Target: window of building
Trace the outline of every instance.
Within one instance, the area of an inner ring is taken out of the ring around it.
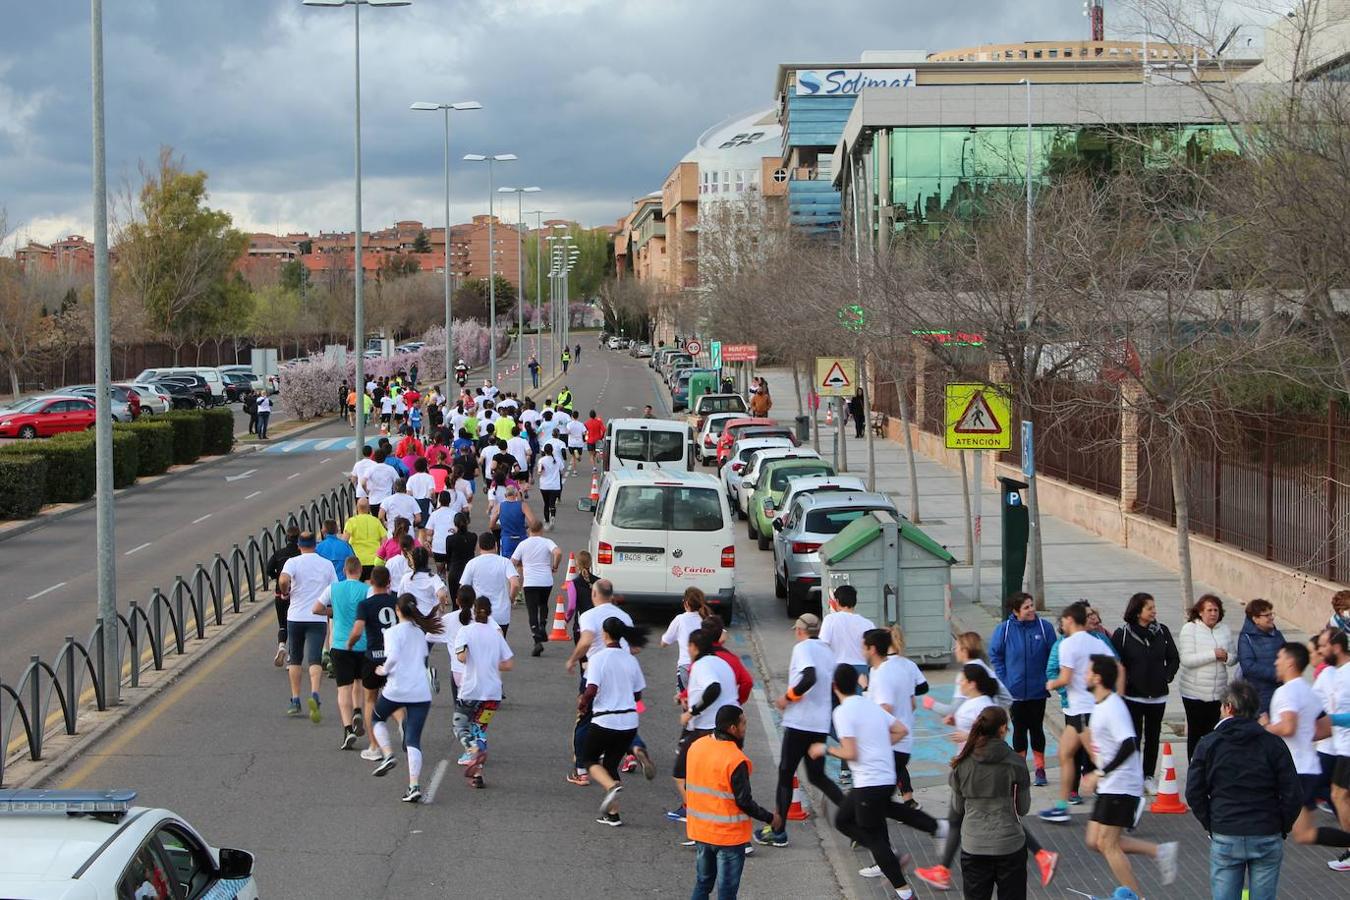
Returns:
[[[1054,59],[1058,58],[1058,49],[1051,49],[1047,51],[1049,59]]]

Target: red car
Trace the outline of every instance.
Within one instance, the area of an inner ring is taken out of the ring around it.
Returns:
[[[732,445],[747,429],[765,427],[781,427],[782,436],[790,438],[795,446],[799,443],[793,430],[776,422],[772,419],[756,417],[746,417],[729,420],[726,424],[717,444],[717,460],[716,464],[719,469],[724,465]],[[774,436],[778,432],[765,432],[765,436]]]
[[[12,407],[0,411],[0,437],[29,439],[48,436],[65,431],[82,431],[94,426],[96,417],[94,401],[76,396],[52,395],[34,398],[21,402]]]

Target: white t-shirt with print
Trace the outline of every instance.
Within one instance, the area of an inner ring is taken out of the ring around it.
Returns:
[[[1094,761],[1100,770],[1114,760],[1122,744],[1136,739],[1136,734],[1131,716],[1125,701],[1118,694],[1112,693],[1099,703],[1095,703],[1089,719],[1090,734]],[[1141,797],[1144,789],[1142,759],[1137,747],[1135,752],[1110,773],[1102,775],[1097,784],[1097,795],[1114,794]],[[1083,633],[1090,641],[1098,640]]]
[[[451,651],[457,656],[461,649],[467,649],[463,672],[458,695],[461,700],[471,701],[502,700],[502,683],[499,665],[502,661],[511,659],[513,654],[500,629],[493,623],[472,622],[458,630]]]
[[[599,687],[592,705],[592,722],[607,729],[619,731],[638,728],[639,716],[635,708],[635,694],[645,690],[645,681],[638,661],[628,650],[620,647],[605,647],[588,660],[585,683]],[[629,710],[606,715],[606,711]]]
[[[509,595],[509,579],[516,576],[516,570],[510,560],[495,553],[483,553],[475,556],[466,564],[460,579],[461,585],[469,585],[478,596],[488,597],[492,605],[492,618],[499,626],[509,626],[511,611],[511,599]]]
[[[855,741],[857,757],[849,762],[853,786],[860,787],[894,786],[897,782],[892,745],[889,730],[894,718],[875,703],[863,696],[855,695],[845,699],[832,713],[835,730],[840,739],[852,737]]]
[[[704,693],[713,683],[720,684],[720,692],[717,698],[703,710],[692,717],[686,730],[714,730],[717,711],[723,706],[736,704],[738,697],[734,673],[729,665],[714,653],[695,659],[691,666],[687,694],[688,704],[691,709],[702,701]]]

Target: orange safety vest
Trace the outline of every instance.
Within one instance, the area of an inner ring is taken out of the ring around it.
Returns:
[[[691,745],[687,754],[686,785],[687,837],[693,840],[716,846],[737,846],[750,843],[752,828],[751,819],[737,806],[731,787],[731,775],[740,764],[753,765],[734,741],[717,739],[714,735],[705,735]]]

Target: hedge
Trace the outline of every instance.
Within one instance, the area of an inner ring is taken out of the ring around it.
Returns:
[[[26,457],[37,456],[47,459],[43,503],[73,503],[82,502],[92,497],[95,489],[95,448],[92,434],[73,433],[68,435],[57,435],[40,442],[24,442],[0,448],[0,455]]]
[[[210,408],[200,412],[204,423],[202,446],[202,454],[211,456],[229,453],[232,449],[234,442],[234,414],[231,408]]]
[[[138,435],[114,430],[112,435],[113,455],[113,481],[115,490],[134,485],[139,472],[139,455],[140,441]]]
[[[159,417],[151,419],[144,417],[134,423],[123,423],[114,425],[114,433],[134,434],[138,442],[138,466],[137,473],[139,477],[159,475],[166,471],[173,462],[173,427],[168,421],[160,421]]]
[[[44,457],[37,455],[6,454],[0,456],[0,519],[16,519],[29,518],[37,514],[44,502],[47,461]]]
[[[169,422],[173,429],[173,462],[180,465],[193,463],[202,455],[204,426],[203,412],[195,410],[191,411],[184,410],[167,413],[158,417],[158,421]]]

